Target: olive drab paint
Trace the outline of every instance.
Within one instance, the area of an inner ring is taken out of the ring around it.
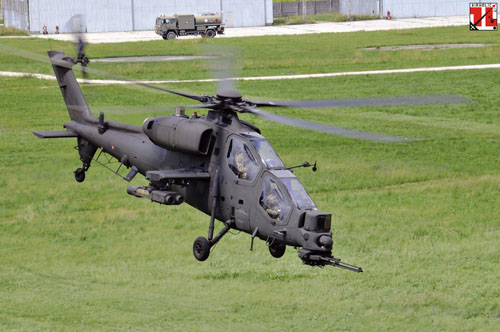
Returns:
[[[246,100],[234,89],[221,89],[215,97],[193,95],[171,90],[163,90],[202,102],[201,108],[209,109],[207,116],[188,116],[181,110],[170,116],[152,117],[145,120],[142,127],[106,120],[103,113],[97,118],[93,116],[72,70],[77,61],[61,52],[49,51],[49,56],[64,100],[70,116],[70,121],[64,124],[65,131],[34,132],[39,138],[77,138],[80,158],[83,166],[75,171],[75,180],[84,182],[86,172],[102,153],[109,154],[130,170],[124,180],[129,181],[138,174],[144,175],[150,184],[143,187],[129,186],[127,191],[131,196],[148,199],[167,206],[186,203],[211,217],[207,237],[198,237],[193,243],[193,254],[200,262],[207,259],[211,249],[231,228],[251,235],[251,249],[255,238],[266,241],[271,255],[278,258],[284,255],[287,246],[299,248],[298,255],[305,264],[321,266],[330,265],[361,273],[361,268],[345,263],[332,256],[331,214],[319,210],[295,175],[284,164],[257,127],[238,118],[237,112],[264,114],[255,107],[266,103],[256,103]],[[214,224],[217,219],[225,226],[218,234],[214,235]]]
[[[180,36],[197,35],[208,38],[213,38],[218,34],[224,34],[224,26],[222,23],[222,16],[219,14],[205,14],[200,16],[190,15],[178,15],[176,14],[172,16],[165,16],[163,15],[156,18],[155,33],[161,36],[165,40],[169,40],[174,39]]]

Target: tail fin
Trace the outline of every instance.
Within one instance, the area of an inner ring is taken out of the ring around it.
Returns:
[[[59,51],[49,51],[48,54],[61,91],[63,97],[69,113],[71,120],[78,122],[88,122],[95,123],[97,119],[92,114],[80,88],[73,72],[72,67],[76,64],[76,60]]]

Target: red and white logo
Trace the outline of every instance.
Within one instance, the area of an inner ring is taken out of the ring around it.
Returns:
[[[498,6],[497,3],[470,3],[470,9],[469,13],[470,19],[470,30],[497,30],[497,10]]]

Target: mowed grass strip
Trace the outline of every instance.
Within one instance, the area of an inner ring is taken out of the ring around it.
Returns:
[[[303,168],[295,171],[321,209],[333,213],[334,254],[365,269],[362,275],[332,268],[318,269],[302,265],[292,247],[279,261],[270,256],[263,242],[257,241],[255,251],[249,253],[250,237],[244,234],[228,235],[218,244],[207,262],[199,263],[191,255],[192,240],[207,233],[209,217],[185,205],[170,208],[126,195],[127,183],[95,164],[91,167],[83,184],[75,183],[72,171],[80,166],[74,140],[39,140],[30,133],[34,130],[60,130],[68,118],[57,83],[28,78],[0,80],[0,208],[0,331],[117,331],[194,330],[301,331],[305,330],[400,331],[444,330],[463,331],[495,331],[500,323],[499,253],[499,173],[500,121],[498,110],[498,70],[465,71],[264,82],[239,82],[238,88],[246,98],[283,100],[454,93],[468,97],[474,104],[303,110],[271,110],[285,115],[350,128],[415,138],[416,142],[391,144],[367,142],[295,129],[247,115],[241,117],[258,125],[288,166],[318,160],[318,173]],[[91,107],[144,106],[144,112],[115,111],[106,118],[139,125],[146,116],[171,114],[171,110],[159,111],[158,106],[168,107],[187,103],[179,97],[127,87],[86,85],[82,88]],[[174,89],[201,94],[212,94],[216,88],[212,83],[177,84]],[[131,183],[138,186],[147,182],[139,177]],[[377,43],[379,34],[373,34],[371,43]],[[463,50],[453,50],[459,58]],[[35,50],[39,41],[32,41]]]
[[[92,58],[133,56],[204,55],[207,45],[227,56],[232,54],[226,48],[237,47],[235,54],[240,58],[234,69],[234,76],[258,76],[317,73],[443,66],[500,63],[500,45],[488,34],[472,33],[464,26],[457,27],[434,28],[390,31],[362,32],[284,36],[206,39],[179,39],[171,41],[163,40],[131,43],[109,44],[92,44],[87,47],[87,54],[91,61],[90,67],[96,69],[136,79],[189,79],[212,78],[209,63],[198,60],[175,62],[116,63],[92,63]],[[45,58],[47,49],[61,50],[70,55],[76,56],[76,45],[67,42],[35,38],[31,39],[2,39],[0,46],[0,70],[35,72],[46,74],[53,74],[48,61],[45,65],[29,59],[25,59],[9,54],[9,48],[15,48],[35,53]],[[463,44],[466,43],[483,43],[491,46],[478,48],[421,50],[415,49],[394,51],[364,50],[368,47],[432,44]],[[93,74],[90,78],[105,78],[104,76]]]

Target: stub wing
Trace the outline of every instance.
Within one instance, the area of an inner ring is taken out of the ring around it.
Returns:
[[[39,138],[66,138],[77,137],[79,136],[75,133],[71,131],[67,130],[68,131],[34,131],[33,134],[37,136]]]
[[[199,169],[187,169],[183,168],[181,169],[164,170],[150,171],[146,172],[146,176],[150,181],[155,182],[159,182],[165,180],[169,180],[173,179],[182,180],[182,179],[189,180],[209,180],[211,176],[207,171]]]

